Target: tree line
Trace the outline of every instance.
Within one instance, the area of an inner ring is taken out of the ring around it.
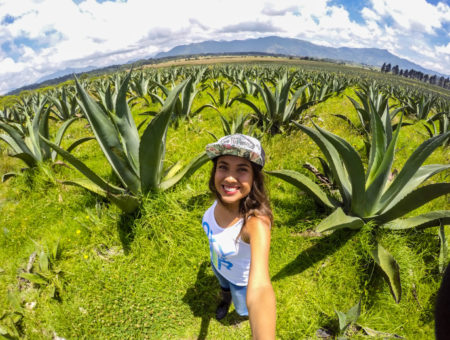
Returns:
[[[390,73],[408,78],[414,79],[425,82],[430,84],[439,86],[450,90],[450,79],[443,76],[438,77],[437,75],[433,75],[425,74],[423,72],[412,69],[408,70],[409,69],[400,69],[398,65],[393,66],[389,63],[384,63],[381,67],[381,72],[386,73]]]

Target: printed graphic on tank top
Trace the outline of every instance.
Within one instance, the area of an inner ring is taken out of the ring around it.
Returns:
[[[229,281],[236,285],[243,286],[247,285],[250,265],[250,245],[241,240],[241,237],[236,243],[236,239],[242,227],[243,223],[242,219],[233,225],[226,228],[220,227],[217,223],[214,216],[214,210],[217,204],[216,200],[211,207],[205,212],[202,223],[204,231],[208,237],[211,257],[211,261],[217,271]]]

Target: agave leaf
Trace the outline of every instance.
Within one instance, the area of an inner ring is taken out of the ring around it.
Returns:
[[[264,171],[268,174],[279,178],[295,186],[301,190],[304,191],[314,198],[318,203],[324,206],[331,208],[335,208],[337,204],[334,199],[330,197],[315,183],[306,176],[298,172],[290,170],[279,170],[277,171]]]
[[[364,222],[360,217],[350,216],[345,214],[341,207],[340,207],[333,211],[330,215],[320,222],[316,229],[317,232],[321,232],[341,229],[345,228],[354,229],[360,229],[364,226]]]
[[[332,115],[343,120],[347,122],[352,129],[356,131],[359,131],[359,129],[347,116],[340,114],[334,114]]]
[[[447,240],[445,234],[445,230],[444,226],[445,222],[441,222],[439,229],[440,246],[439,263],[439,269],[440,273],[444,272],[447,265],[448,253],[448,245]],[[449,210],[449,214],[450,216],[450,212]],[[446,222],[449,223],[449,221]]]
[[[361,311],[361,301],[359,301],[356,305],[352,307],[345,313],[338,311],[334,310],[338,316],[339,322],[339,327],[341,332],[343,332],[350,324],[355,323],[358,319],[360,315]]]
[[[204,152],[194,158],[189,164],[175,175],[160,183],[159,189],[163,191],[168,189],[177,184],[181,179],[186,178],[190,176],[199,168],[209,160],[208,155]]]
[[[14,145],[13,145],[7,142],[11,139],[7,139],[1,138],[6,142],[17,152],[18,148],[19,149],[23,152],[27,153],[32,154],[31,150],[29,149],[20,133],[14,128],[11,126],[7,124],[3,123],[0,122],[0,128],[7,132],[10,137],[15,143]]]
[[[69,181],[64,181],[63,184],[79,186],[103,197],[109,200],[116,205],[123,211],[126,213],[132,213],[138,209],[140,205],[140,201],[137,197],[130,195],[124,192],[116,194],[109,192],[104,191],[102,188],[90,181],[83,179],[77,179]]]
[[[381,225],[380,227],[387,229],[395,230],[399,230],[415,228],[425,228],[434,226],[450,224],[450,210],[442,210],[438,211],[434,211],[422,214],[417,216],[411,217],[404,219],[396,219],[387,223]]]
[[[396,303],[400,302],[401,296],[401,285],[399,267],[397,263],[390,253],[383,247],[378,242],[376,246],[368,252],[369,253],[385,274],[393,296]]]
[[[19,276],[25,279],[34,284],[42,285],[46,285],[48,282],[49,281],[42,276],[38,274],[30,273],[20,273]]]
[[[254,84],[261,94],[266,107],[267,112],[271,117],[275,117],[277,113],[278,115],[277,108],[276,99],[270,90],[267,86],[265,82],[262,81],[262,86],[258,85],[260,84],[254,83]]]
[[[292,97],[288,106],[285,111],[284,115],[283,116],[283,121],[286,121],[291,115],[292,112],[294,112],[295,107],[298,100],[305,90],[308,85],[304,85],[297,90]],[[289,112],[289,117],[287,115]],[[300,111],[302,110],[297,110]]]
[[[359,325],[364,331],[368,336],[386,339],[392,338],[399,339],[406,339],[394,333],[389,333],[375,330],[365,326]]]
[[[64,122],[58,130],[55,139],[55,144],[59,146],[60,146],[62,139],[65,133],[69,126],[73,123],[78,119],[77,117],[73,117]],[[48,139],[48,138],[44,136],[44,137]]]
[[[12,148],[13,152],[18,153],[19,153],[23,152],[20,147],[15,141],[15,140],[8,135],[4,134],[0,134],[0,140],[2,140],[5,142]]]
[[[61,142],[64,135],[69,126],[77,120],[77,117],[73,117],[64,122],[58,130],[55,139],[55,144],[59,146],[61,145]],[[55,160],[57,155],[56,151],[53,150],[51,156],[53,162]],[[48,137],[43,136],[46,138]]]
[[[41,136],[42,140],[49,145],[59,154],[90,180],[106,192],[109,192],[113,194],[121,194],[125,191],[123,189],[116,187],[108,183],[96,174],[83,163],[70,153],[47,140]]]
[[[167,169],[164,173],[163,180],[165,180],[169,179],[175,175],[182,167],[182,165],[180,161],[178,161],[175,163]]]
[[[371,117],[370,121],[371,127],[371,143],[369,157],[369,161],[368,165],[367,174],[366,187],[369,187],[373,181],[376,173],[381,164],[385,158],[385,152],[387,148],[387,138],[380,115],[379,117],[377,113],[371,113]],[[393,159],[393,153],[392,156]]]
[[[334,146],[326,139],[323,136],[313,129],[297,123],[293,121],[293,123],[307,134],[319,147],[327,159],[331,169],[334,178],[338,184],[338,186],[341,195],[345,203],[351,202],[351,196],[350,192],[351,188],[347,173],[341,161],[339,154]]]
[[[117,118],[116,123],[124,144],[126,153],[130,164],[136,173],[138,173],[139,165],[139,137],[138,132],[127,102],[127,96],[128,84],[132,70],[129,72],[123,81],[118,92],[116,103],[116,114]]]
[[[199,113],[204,109],[207,108],[211,108],[215,110],[216,112],[220,113],[220,110],[219,112],[218,108],[211,104],[205,104],[203,105],[193,112],[192,111],[192,115],[195,115]]]
[[[140,185],[139,178],[132,166],[130,164],[121,142],[117,131],[114,125],[107,117],[95,101],[90,97],[79,83],[77,78],[75,78],[78,92],[81,98],[81,103],[96,138],[102,150],[112,167],[114,171],[125,187],[135,194],[139,193]]]
[[[139,124],[137,127],[138,131],[140,131],[140,130],[144,125],[146,122],[147,124],[148,118],[147,118],[145,119],[141,122]]]
[[[339,324],[339,328],[341,332],[345,330],[349,325],[350,324],[347,320],[346,318],[346,314],[343,312],[335,310],[336,315],[337,313]]]
[[[10,156],[21,159],[23,161],[31,168],[37,165],[37,160],[35,159],[33,154],[29,154],[24,152],[22,153],[13,154]]]
[[[39,255],[39,267],[42,272],[48,272],[49,268],[49,260],[47,254],[43,251],[41,251]]]
[[[67,152],[71,152],[78,146],[86,142],[91,140],[95,140],[95,137],[91,136],[87,136],[89,137],[84,137],[79,139],[74,142],[67,148]]]
[[[362,213],[365,207],[365,179],[364,168],[359,155],[353,147],[345,140],[319,127],[313,123],[316,128],[322,136],[334,146],[341,156],[346,168],[351,185],[352,198],[351,199],[351,210],[359,215],[363,215]]]
[[[352,323],[356,323],[361,313],[361,299],[357,304],[352,307],[347,311],[346,316],[347,321],[351,322]]]
[[[189,80],[189,79],[178,85],[171,91],[164,104],[164,105],[159,114],[154,117],[145,130],[142,136],[139,151],[141,182],[141,191],[145,194],[152,190],[158,190],[162,176],[163,163],[165,154],[166,138],[167,130],[174,107],[180,93]]]
[[[14,172],[8,172],[10,173],[5,173],[2,177],[2,182],[4,182],[10,178],[17,176],[18,174]]]
[[[48,98],[45,98],[42,102],[38,109],[38,111],[35,115],[33,119],[33,140],[36,146],[39,150],[39,154],[41,154],[41,160],[49,159],[51,155],[50,153],[51,151],[49,146],[40,142],[39,138],[39,134],[43,135],[45,138],[49,138],[49,124],[48,124],[50,109],[49,107],[45,108],[46,103]]]
[[[436,136],[427,140],[418,147],[407,160],[399,174],[396,177],[393,182],[380,199],[380,210],[385,210],[388,205],[392,200],[396,199],[400,192],[404,191],[410,180],[415,174],[422,164],[439,145],[450,135],[450,130],[448,133]]]
[[[233,101],[237,100],[238,101],[245,104],[251,108],[256,114],[259,118],[263,118],[264,116],[263,114],[255,104],[249,100],[245,98],[238,97],[234,97],[236,98],[233,98]]]
[[[52,250],[52,254],[53,260],[55,260],[59,258],[60,250],[60,242],[59,240],[53,245]]]
[[[450,183],[436,183],[423,186],[413,191],[406,196],[401,200],[394,206],[387,210],[383,211],[384,212],[375,218],[378,223],[385,223],[391,221],[404,215],[410,212],[428,202],[442,195],[450,193]]]
[[[365,217],[374,214],[378,208],[378,204],[379,200],[383,193],[390,174],[390,171],[394,160],[394,156],[396,144],[398,139],[400,128],[398,128],[395,133],[389,144],[386,151],[383,151],[383,156],[380,164],[377,164],[377,169],[371,172],[371,174],[368,179],[368,181],[371,181],[367,188],[365,195]],[[373,146],[372,145],[371,150],[372,153]]]
[[[402,199],[426,180],[431,177],[440,172],[450,169],[450,164],[445,165],[439,164],[431,164],[420,167],[404,187],[399,191],[397,195],[383,210],[386,211],[394,206]],[[381,203],[380,202],[375,211],[384,212],[380,208]]]

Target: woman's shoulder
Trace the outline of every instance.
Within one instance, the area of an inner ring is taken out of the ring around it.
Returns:
[[[271,222],[269,216],[251,216],[247,221],[244,228],[243,233],[247,242],[255,235],[266,235],[266,237],[270,237],[271,226]]]
[[[270,217],[265,215],[260,215],[262,216],[250,216],[245,224],[253,227],[267,227],[271,228],[271,221]]]

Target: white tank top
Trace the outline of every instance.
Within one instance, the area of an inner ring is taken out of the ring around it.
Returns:
[[[216,200],[211,207],[204,213],[202,224],[203,228],[208,237],[210,247],[211,261],[218,272],[229,281],[234,284],[240,286],[246,286],[248,283],[251,253],[249,244],[245,243],[240,237],[236,243],[236,239],[243,225],[243,218],[233,225],[226,228],[220,227],[217,223],[214,216],[214,210],[217,204]]]

